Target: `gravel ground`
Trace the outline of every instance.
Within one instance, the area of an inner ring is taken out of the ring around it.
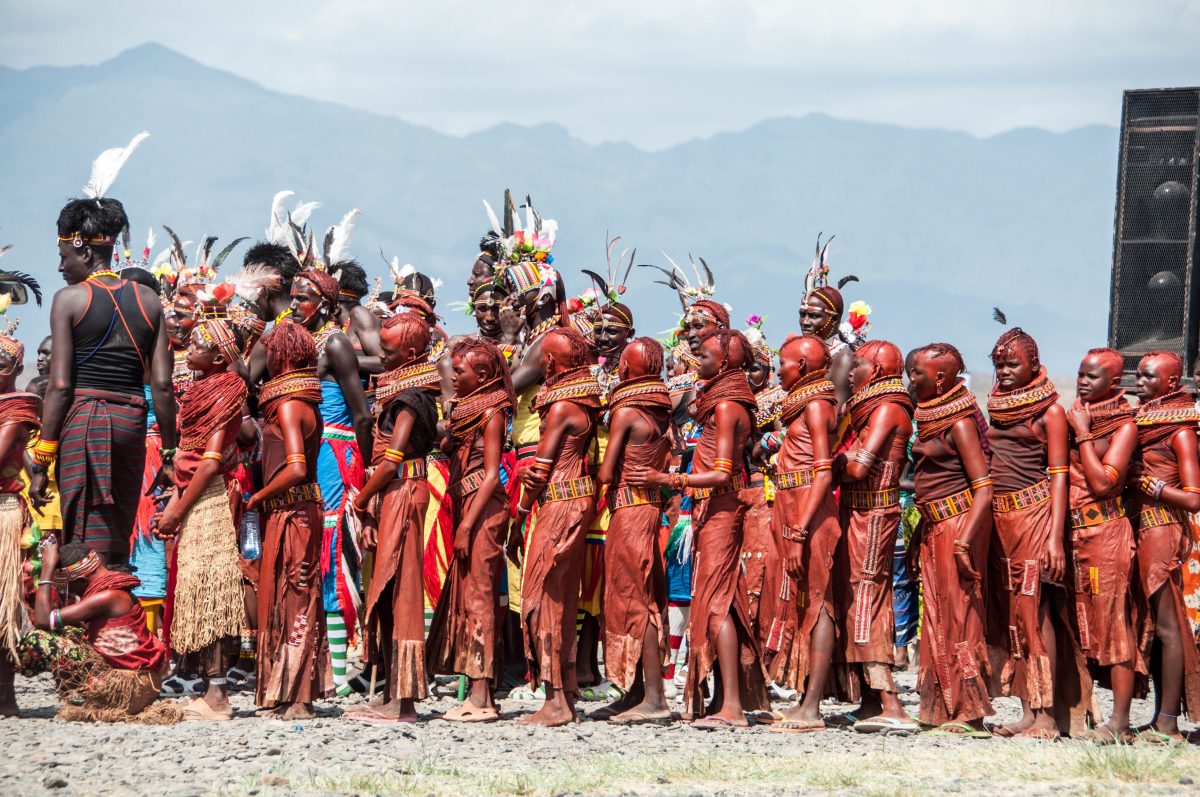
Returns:
[[[1200,747],[1189,745],[1172,750],[1131,747],[1100,749],[1078,742],[1050,743],[948,739],[922,735],[909,738],[885,738],[838,730],[800,735],[770,733],[766,730],[700,732],[683,724],[621,728],[589,720],[561,729],[527,729],[510,721],[534,709],[534,704],[501,701],[505,721],[488,725],[464,725],[434,721],[405,726],[364,725],[342,719],[342,710],[362,702],[358,697],[319,704],[320,717],[300,723],[252,718],[252,691],[235,692],[236,719],[225,723],[183,723],[173,726],[97,725],[56,722],[50,680],[17,678],[20,719],[0,719],[0,795],[151,795],[394,794],[715,794],[851,793],[855,794],[994,793],[1000,788],[1043,794],[1160,793],[1195,790],[1200,782]],[[419,705],[423,721],[454,706],[453,697],[438,697]],[[904,703],[916,714],[913,673],[900,674]],[[1001,720],[1016,718],[1017,706],[1008,699],[997,701]],[[1147,720],[1151,706],[1141,700],[1135,707],[1135,721]],[[830,702],[826,714],[842,710]]]

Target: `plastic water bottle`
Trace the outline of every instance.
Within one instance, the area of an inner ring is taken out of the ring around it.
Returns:
[[[242,558],[251,561],[258,560],[261,556],[261,524],[259,511],[254,510],[244,512],[241,522],[240,535],[240,553]]]

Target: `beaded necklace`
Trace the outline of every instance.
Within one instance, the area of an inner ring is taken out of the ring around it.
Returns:
[[[1037,375],[1028,385],[1009,392],[1002,391],[997,387],[988,395],[987,408],[990,421],[994,426],[1008,427],[1037,417],[1058,400],[1057,390],[1049,379],[1045,367],[1041,366]]]
[[[836,404],[836,394],[834,385],[828,377],[828,369],[821,369],[805,376],[791,389],[781,403],[780,412],[780,419],[784,426],[788,426],[800,416],[811,401],[822,400]]]
[[[913,404],[900,376],[890,376],[878,378],[851,395],[847,403],[852,425],[856,433],[860,432],[876,409],[885,404],[894,403],[902,407],[911,416],[913,412]]]
[[[979,408],[973,395],[968,390],[964,381],[959,380],[951,389],[942,395],[916,405],[914,417],[917,427],[918,438],[923,441],[937,437],[965,417],[973,417]]]

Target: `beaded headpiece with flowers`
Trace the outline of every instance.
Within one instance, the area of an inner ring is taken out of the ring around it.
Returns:
[[[620,301],[627,289],[627,284],[636,256],[636,248],[625,247],[614,259],[614,253],[620,240],[619,235],[608,239],[606,234],[606,278],[589,269],[580,270],[592,280],[594,286],[568,302],[568,312],[582,312],[592,316],[604,313],[617,319],[626,326],[633,327],[632,312]],[[620,274],[622,264],[625,264],[624,273]]]
[[[846,284],[860,281],[856,275],[850,274],[839,279],[835,288],[827,283],[830,270],[827,259],[828,249],[836,235],[831,235],[822,247],[821,239],[822,234],[818,234],[813,260],[806,275],[804,303],[819,306],[829,317],[828,324],[817,333],[822,337],[831,338],[838,332],[841,338],[853,348],[865,341],[870,328],[869,317],[872,309],[865,302],[857,300],[851,304],[847,313],[841,291]],[[845,320],[838,324],[838,319],[846,312]]]
[[[186,285],[206,285],[214,280],[221,265],[232,251],[247,238],[239,237],[223,248],[214,257],[212,251],[218,236],[206,236],[197,248],[194,260],[189,264],[185,248],[191,242],[183,242],[171,228],[164,224],[163,229],[168,233],[171,243],[168,249],[156,259],[151,271],[163,287],[163,295],[169,297],[177,290]]]

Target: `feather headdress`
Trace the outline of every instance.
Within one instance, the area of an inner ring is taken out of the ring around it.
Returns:
[[[215,278],[218,270],[228,256],[247,237],[239,237],[224,247],[214,256],[212,252],[218,236],[207,236],[198,244],[193,262],[189,265],[185,247],[191,242],[184,243],[169,226],[162,225],[170,239],[170,246],[167,251],[169,262],[166,267],[160,267],[157,260],[153,272],[160,280],[175,283],[207,283]]]
[[[117,263],[119,269],[136,268],[141,268],[149,270],[151,266],[150,253],[157,241],[153,228],[149,228],[145,244],[139,258],[133,259],[130,247],[131,231],[127,226],[121,236],[122,243],[120,257],[114,249],[114,259]]]
[[[304,227],[315,210],[320,207],[320,203],[315,201],[305,202],[299,202],[291,212],[287,211],[284,207],[284,202],[295,194],[290,190],[283,190],[276,193],[273,197],[269,222],[265,232],[265,240],[271,243],[288,247],[291,236],[291,223]]]
[[[134,136],[127,146],[111,148],[104,151],[93,162],[91,176],[83,188],[85,196],[98,200],[105,196],[130,156],[150,134],[144,131]]]
[[[639,264],[639,267],[655,268],[666,276],[667,280],[655,280],[655,284],[662,284],[676,291],[682,307],[685,312],[694,302],[710,298],[715,295],[715,280],[712,271],[703,257],[695,258],[689,253],[689,258],[695,278],[695,285],[690,281],[685,271],[664,250],[663,255],[671,265],[671,269],[652,264]],[[701,276],[701,267],[705,273]]]
[[[5,309],[12,304],[19,304],[28,301],[27,296],[18,300],[13,299],[13,294],[23,294],[27,291],[32,293],[38,306],[42,305],[43,297],[40,284],[32,275],[19,271],[0,269],[0,301]],[[0,246],[0,258],[12,249],[12,244]],[[18,286],[24,287],[21,291]]]
[[[336,264],[348,258],[350,235],[354,228],[357,218],[361,213],[360,209],[354,208],[347,213],[338,224],[331,227],[325,233],[322,250],[323,260],[327,268],[335,268]]]
[[[252,264],[245,267],[235,275],[226,278],[226,282],[232,285],[239,298],[248,303],[256,303],[264,291],[271,292],[277,289],[282,281],[282,277],[276,270],[262,265]]]
[[[602,305],[619,303],[622,295],[626,292],[628,280],[636,257],[636,248],[625,247],[614,259],[614,252],[621,239],[618,235],[609,239],[606,232],[606,276],[604,277],[589,269],[580,270],[593,281],[594,289],[585,292],[581,298],[585,306],[594,303]],[[623,275],[620,267],[625,264]]]

